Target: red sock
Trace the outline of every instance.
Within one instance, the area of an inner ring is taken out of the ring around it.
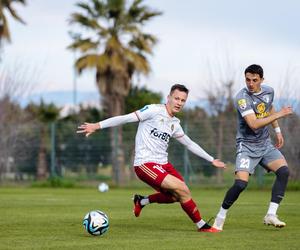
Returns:
[[[151,203],[173,203],[176,201],[174,201],[172,196],[167,194],[160,193],[156,193],[148,196],[150,204]]]
[[[181,206],[183,209],[192,220],[195,223],[199,222],[201,220],[201,216],[199,211],[194,201],[192,199],[184,203],[181,203]]]

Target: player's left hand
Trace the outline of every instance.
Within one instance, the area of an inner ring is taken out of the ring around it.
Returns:
[[[214,159],[212,162],[213,165],[218,168],[226,168],[226,164],[220,160],[218,159]]]
[[[282,135],[282,133],[276,133],[276,142],[275,147],[279,149],[279,148],[283,147],[284,143],[284,139]]]
[[[78,133],[85,133],[86,138],[87,137],[93,133],[97,130],[101,128],[100,127],[99,123],[89,123],[85,122],[85,123],[79,126],[77,132]]]

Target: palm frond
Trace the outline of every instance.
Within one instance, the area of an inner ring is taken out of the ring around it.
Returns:
[[[86,11],[87,15],[93,17],[93,18],[97,17],[97,14],[95,9],[93,8],[88,4],[84,2],[78,2],[80,3],[76,3],[76,6]]]
[[[3,15],[2,14],[1,21],[2,19],[2,24],[0,26],[0,39],[4,39],[8,41],[9,43],[11,40],[10,33],[9,31],[6,17]]]
[[[6,7],[9,11],[12,16],[18,21],[24,24],[26,24],[25,22],[16,12],[10,5],[7,5]]]
[[[96,19],[94,19],[87,17],[80,13],[74,13],[72,14],[71,15],[71,19],[69,21],[70,24],[78,24],[86,28],[93,30],[103,30],[104,28],[98,23]]]
[[[79,50],[84,53],[91,50],[95,50],[100,46],[99,42],[94,42],[89,38],[85,39],[81,39],[76,40],[70,45],[66,48],[74,50]]]
[[[123,30],[123,31],[132,35],[136,34],[140,32],[140,30],[137,24],[135,24],[131,23],[133,24],[124,25]]]
[[[10,42],[10,34],[9,27],[5,13],[4,11],[6,8],[13,18],[22,23],[25,24],[24,20],[18,15],[12,6],[11,6],[13,2],[20,3],[24,5],[25,5],[26,1],[24,0],[14,0],[16,1],[10,0],[1,0],[0,3],[0,41],[3,39],[8,40],[6,41]]]
[[[95,0],[91,0],[92,4],[93,4],[93,8],[97,14],[97,17],[104,17],[106,12],[106,8],[105,3],[101,2],[103,1]]]
[[[122,74],[126,73],[126,61],[124,56],[118,53],[114,53],[110,58],[110,63],[111,61],[110,68],[115,72],[121,72]]]
[[[104,71],[108,68],[110,61],[109,57],[106,56],[108,55],[102,54],[101,55],[95,54],[89,54],[81,57],[76,61],[75,66],[78,72],[81,73],[84,69],[95,68],[100,69],[98,70]]]
[[[129,23],[136,23],[143,24],[143,22],[148,21],[152,18],[156,16],[162,15],[162,12],[158,11],[151,10],[151,9],[144,5],[141,5],[142,1],[143,0],[135,0],[129,8],[127,14],[127,19]]]
[[[123,14],[125,10],[125,1],[123,0],[107,0],[107,6],[108,18],[112,18],[113,19],[116,21],[118,21]]]
[[[145,74],[146,76],[150,71],[150,66],[148,61],[147,58],[142,55],[143,54],[133,52],[132,50],[126,49],[124,52],[127,59],[128,59],[129,63],[134,69],[134,71]]]
[[[139,36],[133,37],[133,38],[130,42],[129,40],[129,45],[131,48],[135,48],[139,51],[149,53],[147,54],[152,54],[152,50],[153,46],[157,43],[157,39],[153,36],[149,34],[139,34]]]
[[[152,46],[156,44],[158,41],[158,39],[154,36],[150,34],[146,33],[143,33],[142,35],[143,39],[149,43],[153,44],[152,45]]]
[[[135,0],[129,8],[128,11],[128,15],[132,20],[136,20],[140,15],[143,10],[143,8],[139,7],[139,6],[142,1],[143,0]]]
[[[117,36],[113,35],[106,41],[105,52],[108,56],[112,56],[113,54],[117,54],[121,56],[123,56],[124,53],[123,52],[125,47],[123,45],[118,39]]]
[[[158,16],[163,14],[163,12],[157,11],[151,11],[153,12],[148,11],[146,12],[144,12],[138,20],[138,22],[143,23],[146,21],[148,21],[153,18],[153,17]]]

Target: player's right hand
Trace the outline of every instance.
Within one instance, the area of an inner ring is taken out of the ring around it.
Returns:
[[[98,123],[89,123],[85,122],[85,123],[79,126],[78,125],[78,129],[76,133],[85,133],[86,138],[87,137],[93,133],[97,130],[100,129],[100,124]]]
[[[226,168],[226,164],[220,160],[218,159],[214,159],[212,162],[213,165],[218,168]]]
[[[287,116],[293,114],[293,110],[291,106],[286,106],[288,107],[283,107],[279,112],[281,115],[281,117]]]

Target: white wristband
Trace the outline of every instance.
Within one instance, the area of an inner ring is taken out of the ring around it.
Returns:
[[[277,133],[281,133],[281,131],[280,127],[276,127],[275,129],[274,127],[274,131]]]

